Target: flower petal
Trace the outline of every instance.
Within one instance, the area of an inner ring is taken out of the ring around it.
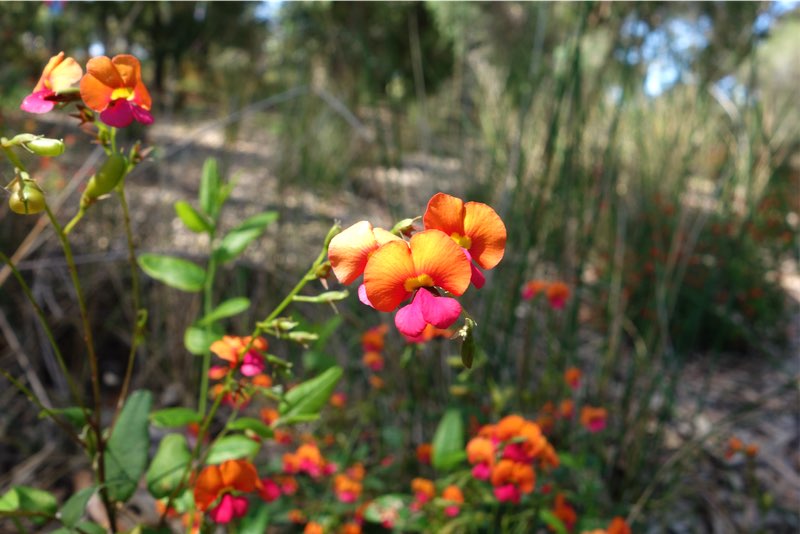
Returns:
[[[358,286],[358,297],[361,302],[366,305],[370,307],[374,308],[367,295],[366,291],[366,287],[363,283]]]
[[[456,197],[440,192],[432,197],[429,201],[423,218],[423,222],[426,229],[436,229],[440,230],[449,236],[454,233],[464,236],[464,204],[462,200]]]
[[[52,87],[48,87],[50,76],[53,70],[62,62],[65,55],[63,51],[56,55],[51,57],[43,69],[42,73],[35,87],[33,92],[37,92],[44,89],[52,89]]]
[[[125,87],[124,81],[117,68],[109,58],[105,56],[98,56],[88,60],[86,68],[88,74],[89,74],[102,84],[112,89]]]
[[[91,73],[87,73],[80,81],[80,94],[82,99],[86,105],[88,107],[96,112],[101,112],[107,108],[111,101],[111,97],[113,88],[104,84],[101,80],[95,77]]]
[[[53,94],[51,90],[45,89],[35,92],[25,97],[20,105],[20,109],[27,112],[39,114],[51,111],[55,107],[55,102],[45,99],[45,97]]]
[[[425,328],[427,324],[424,318],[416,297],[411,303],[399,309],[395,316],[395,324],[398,330],[405,336],[415,338],[421,334]],[[428,292],[425,290],[420,290],[418,294],[422,292]]]
[[[50,74],[49,79],[50,88],[56,93],[61,92],[69,88],[79,81],[83,75],[83,71],[81,67],[74,58],[68,57],[55,66]]]
[[[234,498],[229,494],[225,494],[222,498],[220,502],[216,507],[209,511],[209,515],[212,520],[213,521],[218,524],[228,524],[234,517],[235,510],[234,505]]]
[[[379,245],[376,240],[372,225],[367,221],[361,221],[345,229],[331,240],[328,253],[332,268],[337,279],[344,285],[349,285],[363,273],[370,254],[377,249]]]
[[[477,289],[481,289],[485,284],[485,277],[483,274],[474,264],[470,263],[471,271],[471,282]]]
[[[214,464],[203,469],[197,478],[194,484],[194,497],[197,509],[204,512],[218,497],[224,486],[221,473],[219,467]]]
[[[422,313],[424,321],[438,328],[446,328],[450,326],[457,320],[461,313],[462,309],[460,304],[456,299],[447,297],[436,297],[427,290],[420,288],[414,300]]]
[[[413,235],[409,244],[416,274],[427,274],[433,279],[434,285],[439,286],[455,295],[462,295],[469,285],[471,276],[470,264],[459,245],[446,234],[439,230],[426,230]]]
[[[467,202],[465,206],[464,232],[471,240],[469,252],[478,265],[485,269],[490,269],[496,266],[503,258],[507,235],[505,225],[497,213],[492,208],[485,204],[477,202]]]
[[[126,54],[116,55],[116,56],[110,60],[122,80],[122,86],[132,89],[140,82],[140,76],[141,68],[139,60],[134,56]]]
[[[245,460],[230,460],[220,464],[220,471],[225,485],[243,493],[248,493],[253,491],[260,486],[260,481],[255,467],[249,462]]]
[[[368,299],[376,310],[387,312],[392,311],[411,294],[404,287],[406,280],[417,276],[409,246],[403,241],[392,241],[380,247],[369,258],[364,271],[364,282]]]
[[[134,115],[133,117],[132,105],[127,100],[117,99],[111,102],[107,108],[100,113],[100,117],[101,121],[110,126],[120,128],[128,127],[133,121]]]
[[[147,125],[152,124],[154,120],[151,113],[147,110],[143,108],[136,105],[131,106],[134,119],[143,124]]]
[[[248,505],[248,501],[246,497],[240,496],[233,496],[233,505],[234,515],[236,518],[243,517],[247,513]]]

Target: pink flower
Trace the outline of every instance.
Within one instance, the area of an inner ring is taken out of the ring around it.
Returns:
[[[51,57],[44,69],[32,93],[25,97],[19,108],[25,111],[39,114],[51,111],[55,105],[53,98],[59,93],[65,91],[81,79],[83,72],[79,64],[71,57],[65,58],[63,50],[58,55]]]

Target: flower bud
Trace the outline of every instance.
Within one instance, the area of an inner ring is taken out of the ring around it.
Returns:
[[[40,156],[47,156],[52,157],[61,155],[65,151],[65,146],[63,140],[47,138],[36,138],[25,143],[23,146],[33,153]]]
[[[44,194],[36,183],[36,182],[30,179],[18,179],[11,187],[11,196],[9,200],[9,206],[15,213],[28,215],[38,213],[44,210],[45,204]]]
[[[395,224],[390,233],[400,236],[401,235],[410,236],[415,230],[413,226],[414,222],[420,217],[414,218],[407,218],[400,221]]]

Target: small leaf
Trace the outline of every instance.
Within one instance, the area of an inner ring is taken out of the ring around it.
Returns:
[[[219,201],[220,179],[217,162],[214,158],[209,158],[205,160],[202,171],[199,195],[200,209],[208,216],[214,220],[219,210]]]
[[[196,233],[210,233],[213,231],[213,227],[206,217],[200,213],[189,203],[181,200],[176,202],[174,206],[177,215],[188,229]]]
[[[328,369],[321,374],[296,386],[286,393],[278,408],[282,418],[304,415],[317,415],[322,408],[327,402],[335,387],[342,375],[343,371],[341,367],[336,366]]]
[[[462,460],[464,451],[464,431],[462,418],[460,412],[456,409],[450,409],[445,412],[435,432],[432,444],[433,453],[431,458],[433,467],[438,470],[448,470],[456,466]]]
[[[203,288],[206,274],[204,269],[190,261],[170,256],[145,253],[139,256],[138,261],[141,268],[151,277],[171,287],[188,292],[200,292]]]
[[[203,326],[221,319],[239,314],[248,309],[250,305],[250,300],[244,297],[234,297],[223,302],[205,316],[198,321],[196,325]]]
[[[66,527],[74,527],[82,517],[84,513],[89,500],[97,490],[97,487],[91,486],[80,491],[71,496],[64,504],[58,514],[60,520]]]
[[[272,429],[262,421],[258,419],[247,417],[242,417],[233,421],[227,425],[228,430],[236,431],[237,430],[241,431],[248,430],[263,438],[267,438],[272,437],[273,433]]]
[[[152,403],[152,394],[148,391],[139,390],[130,395],[121,412],[108,441],[105,453],[105,466],[106,482],[110,499],[117,501],[127,501],[135,491],[139,480],[147,464],[149,442],[148,425],[148,417]]]
[[[48,411],[61,417],[77,428],[82,428],[86,423],[86,418],[83,410],[79,407],[66,407],[68,408],[54,409],[47,410]],[[39,418],[44,418],[48,416],[45,410],[39,411]]]
[[[539,512],[539,518],[554,531],[558,534],[568,534],[567,530],[564,524],[551,510],[547,509],[541,509]]]
[[[57,508],[57,499],[50,493],[43,490],[27,486],[14,486],[0,497],[0,515],[3,512],[18,512],[48,516],[55,515]],[[34,522],[40,523],[44,521],[45,517],[33,517]]]
[[[213,342],[222,338],[224,331],[221,326],[215,323],[208,327],[191,326],[187,328],[184,334],[184,345],[190,353],[197,355],[202,355],[207,351]]]
[[[171,428],[182,427],[192,423],[198,423],[202,420],[202,416],[194,410],[183,407],[175,407],[159,410],[150,414],[151,421],[154,425],[165,428]]]
[[[319,419],[320,415],[318,414],[308,414],[302,415],[300,414],[281,417],[274,421],[272,424],[273,427],[284,426],[300,423],[310,422]]]
[[[454,337],[462,337],[461,356],[462,363],[468,370],[472,367],[477,347],[474,337],[474,328],[477,324],[472,319],[466,318],[464,326],[460,329]]]
[[[233,229],[224,236],[214,253],[220,262],[225,262],[234,259],[244,252],[247,246],[253,241],[263,234],[269,224],[278,219],[278,213],[274,211],[268,211],[256,215],[247,219],[237,227]]]
[[[243,435],[229,435],[221,438],[214,442],[211,446],[206,460],[208,464],[217,464],[227,460],[244,458],[254,456],[258,451],[261,444]]]
[[[157,451],[146,473],[146,480],[148,489],[154,498],[163,498],[168,496],[181,484],[186,468],[191,460],[191,456],[186,439],[182,434],[172,433],[166,435],[161,441]]]

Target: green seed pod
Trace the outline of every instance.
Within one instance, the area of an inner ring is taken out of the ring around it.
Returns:
[[[65,146],[62,140],[47,138],[36,138],[24,144],[26,148],[35,154],[41,156],[47,156],[52,157],[61,155],[65,151]]]
[[[38,213],[44,210],[45,204],[45,199],[43,193],[35,181],[28,179],[20,179],[13,184],[11,188],[11,196],[9,200],[9,205],[12,211],[19,214],[29,215]]]
[[[101,196],[110,193],[117,185],[123,177],[126,169],[127,163],[124,156],[115,153],[110,156],[96,174],[91,177],[84,192],[83,196],[86,197],[88,203]],[[82,204],[85,199],[82,198]]]

